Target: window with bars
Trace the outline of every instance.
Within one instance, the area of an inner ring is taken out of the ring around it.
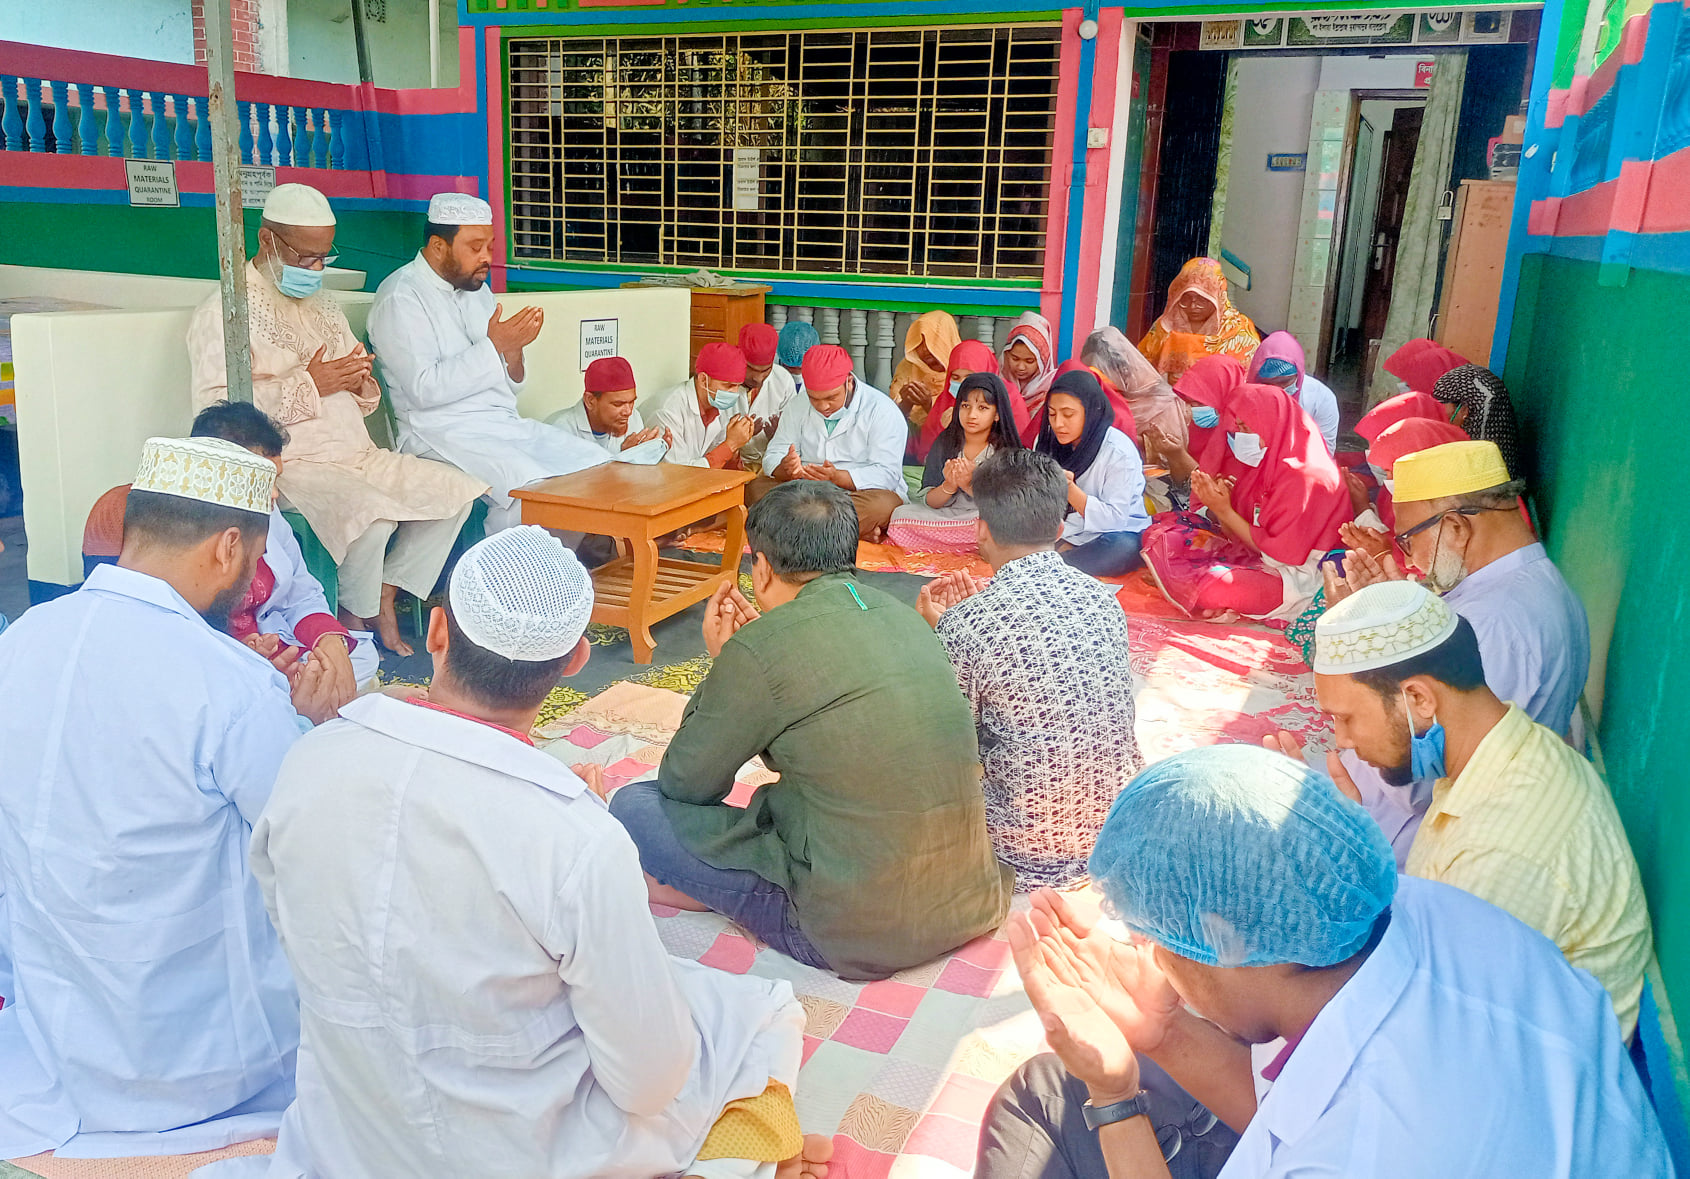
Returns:
[[[518,38],[508,42],[511,252],[518,259],[965,279],[1035,279],[1042,276],[1060,49],[1059,26],[843,30],[610,38]]]

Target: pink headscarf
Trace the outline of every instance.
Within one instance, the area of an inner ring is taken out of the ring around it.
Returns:
[[[1461,355],[1427,338],[1416,338],[1408,341],[1383,362],[1383,369],[1406,383],[1410,391],[1430,393],[1439,377],[1469,362]]]
[[[1030,419],[1037,420],[1042,414],[1044,400],[1056,375],[1051,326],[1047,318],[1035,312],[1024,312],[1012,325],[1006,337],[1003,353],[1006,357],[1010,347],[1018,340],[1024,341],[1038,362],[1038,370],[1019,390],[1019,395],[1027,405]],[[1006,379],[1012,390],[1016,388],[1015,382]]]
[[[1289,565],[1303,565],[1313,553],[1340,547],[1339,526],[1353,520],[1353,510],[1345,482],[1322,437],[1299,405],[1277,387],[1243,384],[1229,395],[1218,430],[1237,428],[1230,415],[1248,432],[1256,434],[1266,452],[1261,464],[1251,469],[1228,453],[1219,473],[1234,476],[1233,506],[1244,519],[1253,521],[1252,537],[1264,555]]]

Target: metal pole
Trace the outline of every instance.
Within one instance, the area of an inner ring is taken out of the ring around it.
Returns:
[[[428,23],[430,50],[430,87],[435,88],[439,86],[440,26],[439,13],[439,0],[427,0],[429,7],[429,19]]]
[[[373,72],[371,66],[364,20],[363,0],[350,0],[356,53],[361,84],[369,85],[373,83]]]
[[[248,302],[246,283],[246,253],[240,175],[238,106],[236,100],[229,0],[204,0],[204,17],[208,78],[208,115],[211,126],[212,150],[228,400],[251,403],[252,389]]]

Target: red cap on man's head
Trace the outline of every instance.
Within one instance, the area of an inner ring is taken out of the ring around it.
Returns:
[[[737,384],[745,380],[746,358],[738,347],[719,340],[705,345],[699,352],[696,362],[696,372],[704,374],[713,380]]]
[[[600,357],[590,363],[584,376],[584,390],[590,394],[600,394],[630,390],[636,387],[633,371],[628,361],[620,356]]]
[[[805,353],[801,370],[804,384],[807,392],[822,393],[841,388],[855,369],[849,353],[841,346],[820,344],[812,347]]]
[[[764,323],[752,323],[742,326],[739,335],[738,344],[747,364],[758,367],[773,366],[778,348],[779,336],[775,328]]]

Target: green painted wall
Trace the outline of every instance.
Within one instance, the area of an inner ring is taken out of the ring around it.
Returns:
[[[210,207],[162,209],[123,205],[0,201],[0,263],[208,278],[217,274],[214,210]],[[368,271],[368,289],[412,257],[420,246],[424,222],[421,213],[385,211],[338,210],[337,246],[341,255],[338,266]],[[256,250],[258,210],[245,211],[249,253]]]
[[[1530,474],[1551,553],[1588,608],[1593,642],[1591,701],[1600,701],[1599,741],[1607,775],[1643,873],[1654,920],[1657,953],[1668,994],[1680,1020],[1690,1009],[1690,830],[1690,558],[1690,532],[1684,517],[1686,464],[1674,402],[1684,382],[1680,313],[1690,302],[1690,277],[1634,270],[1625,287],[1598,287],[1596,264],[1530,254],[1525,257],[1505,379],[1522,413],[1536,467]]]

